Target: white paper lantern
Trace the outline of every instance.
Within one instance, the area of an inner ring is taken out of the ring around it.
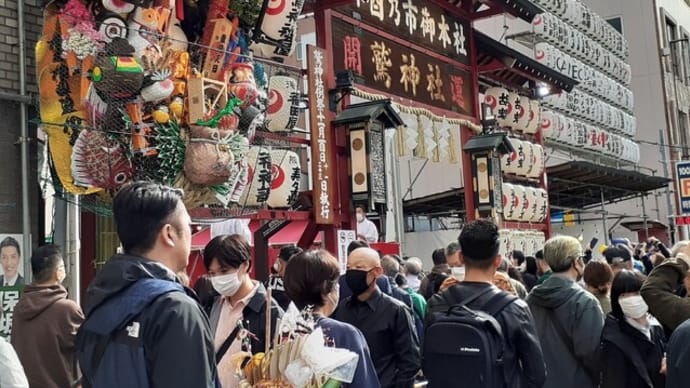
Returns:
[[[295,42],[297,23],[297,18],[291,19],[291,15],[300,15],[304,1],[300,0],[269,0],[265,10],[260,28],[255,33],[255,41],[261,42],[252,46],[255,51],[259,51],[264,57],[271,57],[276,55],[283,56],[289,56],[292,52]]]
[[[277,75],[279,76],[272,76],[269,81],[269,100],[267,109],[268,127],[269,131],[274,132],[288,132],[293,130],[299,118],[299,99],[298,94],[297,81],[291,77]]]
[[[498,87],[493,87],[486,90],[484,100],[492,109],[495,117],[499,126],[504,127],[508,127],[512,126],[513,105],[510,102],[510,94],[507,89]]]
[[[509,125],[513,130],[521,131],[525,130],[529,122],[529,100],[525,97],[521,96],[516,93],[509,93],[509,102],[512,107],[511,113],[509,115],[510,122]]]
[[[518,251],[524,252],[525,238],[526,237],[524,232],[519,230],[513,230],[511,234],[512,249],[510,253],[515,250],[520,250]]]
[[[271,171],[272,176],[271,183],[271,190],[267,201],[267,205],[273,208],[283,208],[291,206],[297,198],[300,190],[301,174],[301,167],[299,155],[293,151],[283,150],[273,150],[270,152],[272,164]]]
[[[263,205],[267,200],[271,191],[272,167],[271,154],[267,148],[255,146],[251,146],[246,156],[246,160],[248,167],[248,184],[240,196],[239,204],[248,207],[258,207]]]
[[[542,123],[541,112],[541,108],[540,104],[538,100],[529,100],[529,121],[524,132],[530,134],[534,134],[538,132]]]
[[[520,176],[528,176],[529,171],[531,167],[533,158],[533,146],[531,142],[525,141],[521,141],[519,145],[518,154],[518,166],[516,170],[516,174]]]
[[[517,200],[517,205],[515,210],[514,215],[515,220],[520,221],[525,221],[524,217],[526,210],[527,205],[526,198],[526,190],[524,186],[520,185],[514,185],[513,190],[514,188],[515,197]]]
[[[514,220],[517,208],[518,207],[517,198],[515,194],[514,185],[507,183],[502,183],[503,207],[503,216],[505,220]]]
[[[539,196],[536,188],[532,187],[526,187],[526,200],[527,204],[525,212],[523,219],[526,221],[530,221],[535,218],[535,215],[537,212]]]
[[[512,153],[505,154],[501,156],[502,162],[502,172],[510,174],[517,174],[519,168],[521,168],[524,163],[524,154],[521,155],[522,145],[520,140],[515,138],[508,138],[514,150]]]
[[[508,257],[508,256],[512,250],[512,230],[506,229],[499,229],[499,242],[500,240],[499,253],[504,257]]]
[[[537,144],[532,144],[533,157],[532,164],[528,173],[528,176],[532,178],[540,178],[543,174],[545,167],[545,153],[544,149],[541,145]]]
[[[537,189],[538,200],[537,201],[538,206],[537,211],[534,222],[543,222],[546,218],[548,210],[548,194],[545,190],[541,189]]]
[[[541,128],[542,134],[544,138],[551,139],[555,139],[558,133],[557,130],[559,123],[559,116],[550,110],[541,110]]]

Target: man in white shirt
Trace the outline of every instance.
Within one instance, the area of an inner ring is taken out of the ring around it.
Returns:
[[[377,242],[379,235],[376,225],[371,221],[366,218],[366,214],[364,208],[360,206],[356,206],[357,230],[357,234],[358,238],[368,242]]]

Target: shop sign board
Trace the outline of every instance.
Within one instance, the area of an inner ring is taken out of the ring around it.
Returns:
[[[690,161],[682,161],[676,163],[676,168],[677,184],[679,196],[680,212],[683,215],[690,215]]]
[[[457,66],[418,50],[395,42],[334,17],[332,21],[333,57],[335,71],[352,70],[356,81],[371,88],[446,110],[470,116],[474,115],[475,98],[472,92],[473,88],[471,74]]]
[[[328,128],[329,123],[327,117],[329,104],[326,83],[326,73],[330,67],[326,53],[323,49],[310,45],[307,47],[308,63],[308,85],[312,162],[313,195],[314,215],[317,224],[333,224],[334,218],[333,203],[331,202],[334,198],[334,188],[336,176],[332,167],[332,132]]]

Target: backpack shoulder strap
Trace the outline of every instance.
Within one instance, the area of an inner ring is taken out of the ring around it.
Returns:
[[[467,305],[487,294],[493,291],[493,287],[488,287],[478,291],[463,299],[458,302],[457,294],[453,292],[455,287],[450,287],[441,293],[441,295],[444,300],[448,305],[450,310],[451,308],[462,307]]]
[[[172,292],[184,292],[183,287],[179,284],[174,282],[158,279],[143,279],[136,282],[130,286],[123,292],[122,297],[137,300],[131,308],[130,314],[138,314],[152,302],[160,296]],[[111,330],[101,334],[105,336],[104,340],[96,345],[92,357],[92,370],[95,372],[98,368],[104,356],[108,346],[112,342],[118,326],[111,326]],[[97,308],[98,314],[93,314],[90,318],[98,320],[113,315],[105,313],[104,310],[113,309],[117,310],[122,308],[123,303],[119,303],[114,299],[112,299],[104,305]],[[127,323],[126,319],[121,322]]]
[[[482,310],[494,317],[495,317],[506,307],[515,301],[520,299],[516,296],[503,291],[500,291],[491,297],[484,305]]]

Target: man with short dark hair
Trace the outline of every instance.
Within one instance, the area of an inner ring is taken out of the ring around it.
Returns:
[[[553,273],[549,265],[544,258],[543,250],[540,250],[535,253],[535,257],[537,266],[537,273],[539,276],[536,285],[540,285],[550,277]]]
[[[275,262],[274,267],[277,273],[269,278],[265,283],[265,287],[271,290],[272,298],[279,304],[282,309],[286,311],[291,301],[286,292],[284,286],[284,278],[285,270],[291,257],[292,257],[302,252],[302,249],[294,245],[288,245],[281,248],[276,261]]]
[[[498,253],[500,246],[498,227],[491,220],[476,220],[465,225],[459,237],[459,242],[462,249],[465,272],[464,280],[433,296],[428,302],[425,327],[428,329],[438,318],[437,313],[447,312],[450,307],[468,299],[474,297],[466,306],[472,309],[486,311],[494,307],[489,305],[498,295],[505,294],[493,284],[495,273],[502,260]],[[503,333],[504,342],[503,365],[503,380],[508,383],[507,387],[541,387],[547,376],[542,353],[531,313],[526,303],[519,299],[515,299],[494,315],[500,325]],[[448,370],[451,375],[458,372]]]
[[[450,271],[447,259],[447,253],[452,249],[451,256],[456,254],[459,250],[459,245],[456,243],[451,243],[446,250],[442,248],[437,249],[432,252],[432,261],[434,265],[432,268],[430,273],[422,279],[418,292],[428,301],[434,294],[438,292],[441,285],[446,278],[447,278]],[[454,248],[458,245],[458,249]]]
[[[352,291],[352,295],[344,300],[333,315],[334,319],[351,324],[361,330],[368,343],[375,368],[382,388],[411,388],[414,384],[414,379],[420,369],[420,354],[419,345],[411,310],[401,302],[381,292],[377,286],[376,278],[383,276],[383,271],[378,253],[370,248],[357,248],[348,256],[347,271],[344,277],[349,287]]]
[[[75,352],[75,339],[76,333],[84,318],[81,308],[73,301],[68,299],[67,291],[61,284],[65,277],[65,266],[60,249],[54,245],[44,245],[34,250],[31,259],[31,264],[34,283],[25,286],[24,293],[15,307],[12,330],[11,341],[25,370],[30,386],[35,387],[55,388],[70,387],[78,378],[78,373]]]
[[[18,272],[21,261],[21,251],[20,246],[17,240],[10,236],[8,236],[0,242],[0,265],[2,268],[2,274],[0,274],[0,286],[24,286],[24,279]]]
[[[191,246],[191,219],[182,201],[183,194],[181,190],[153,183],[135,182],[121,189],[114,198],[113,211],[118,235],[126,253],[114,255],[97,275],[87,292],[86,303],[87,318],[79,331],[77,344],[80,365],[83,373],[83,386],[96,388],[117,386],[124,387],[209,388],[215,387],[216,366],[212,335],[207,317],[193,296],[193,292],[180,284],[175,273],[186,268]]]

